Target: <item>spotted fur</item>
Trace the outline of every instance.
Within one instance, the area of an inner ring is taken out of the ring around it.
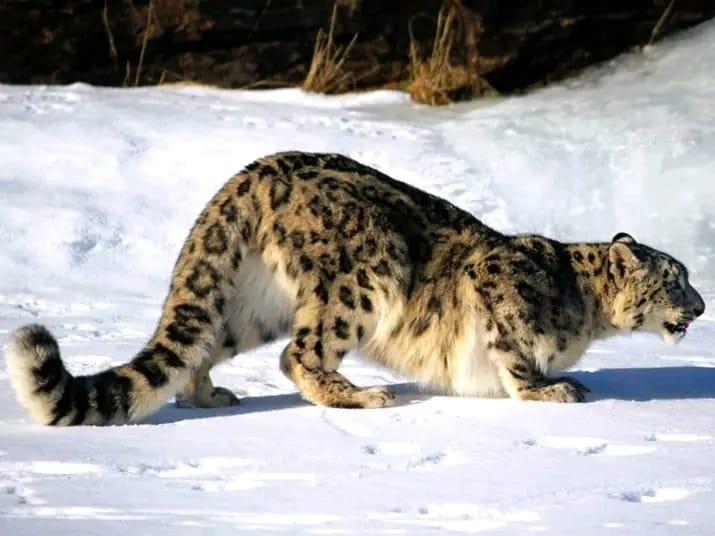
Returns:
[[[574,364],[593,339],[620,331],[649,330],[675,340],[704,309],[703,300],[689,284],[687,269],[676,260],[621,233],[610,242],[566,244],[535,235],[505,236],[457,207],[341,155],[291,152],[257,160],[228,181],[201,213],[180,253],[156,331],[145,347],[128,363],[91,376],[74,377],[64,368],[55,338],[41,325],[25,326],[13,335],[7,351],[8,370],[19,399],[39,422],[55,425],[131,423],[151,413],[173,395],[181,406],[216,407],[239,402],[229,390],[213,386],[208,372],[217,362],[288,334],[290,340],[280,356],[280,367],[307,400],[320,405],[350,408],[380,407],[390,404],[394,396],[384,387],[359,388],[337,371],[346,353],[357,349],[387,366],[446,393],[462,395],[508,395],[519,400],[582,401],[586,388],[573,379],[554,377],[553,373]]]

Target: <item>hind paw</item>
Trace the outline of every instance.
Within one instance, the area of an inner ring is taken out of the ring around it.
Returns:
[[[221,387],[215,387],[210,396],[209,403],[210,405],[203,407],[222,407],[235,406],[240,404],[239,398],[229,389]]]
[[[220,387],[214,387],[209,391],[200,395],[195,395],[192,397],[177,395],[176,402],[177,407],[184,408],[215,408],[235,406],[241,402],[238,398],[230,389]]]

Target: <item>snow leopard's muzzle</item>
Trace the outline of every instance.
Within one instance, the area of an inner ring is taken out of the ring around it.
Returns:
[[[680,312],[679,316],[672,320],[663,322],[663,328],[661,334],[664,340],[669,343],[676,344],[684,338],[691,323],[705,312],[705,305],[704,301],[700,295],[692,286],[688,285],[686,293],[687,298],[685,307]]]

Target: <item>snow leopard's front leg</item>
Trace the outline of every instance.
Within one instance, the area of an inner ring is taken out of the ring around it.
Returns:
[[[539,369],[535,360],[530,358],[518,349],[502,346],[498,349],[491,349],[490,358],[497,367],[502,384],[505,390],[512,399],[523,400],[557,402],[585,402],[585,393],[590,390],[575,379],[567,377],[550,378],[545,375]]]

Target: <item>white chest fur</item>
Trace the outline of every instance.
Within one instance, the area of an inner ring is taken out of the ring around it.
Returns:
[[[540,336],[534,346],[533,356],[541,372],[547,375],[566,369],[574,365],[582,356],[590,345],[591,339],[585,336],[572,337],[568,342],[564,350],[558,350],[558,346],[554,337],[550,336]]]

